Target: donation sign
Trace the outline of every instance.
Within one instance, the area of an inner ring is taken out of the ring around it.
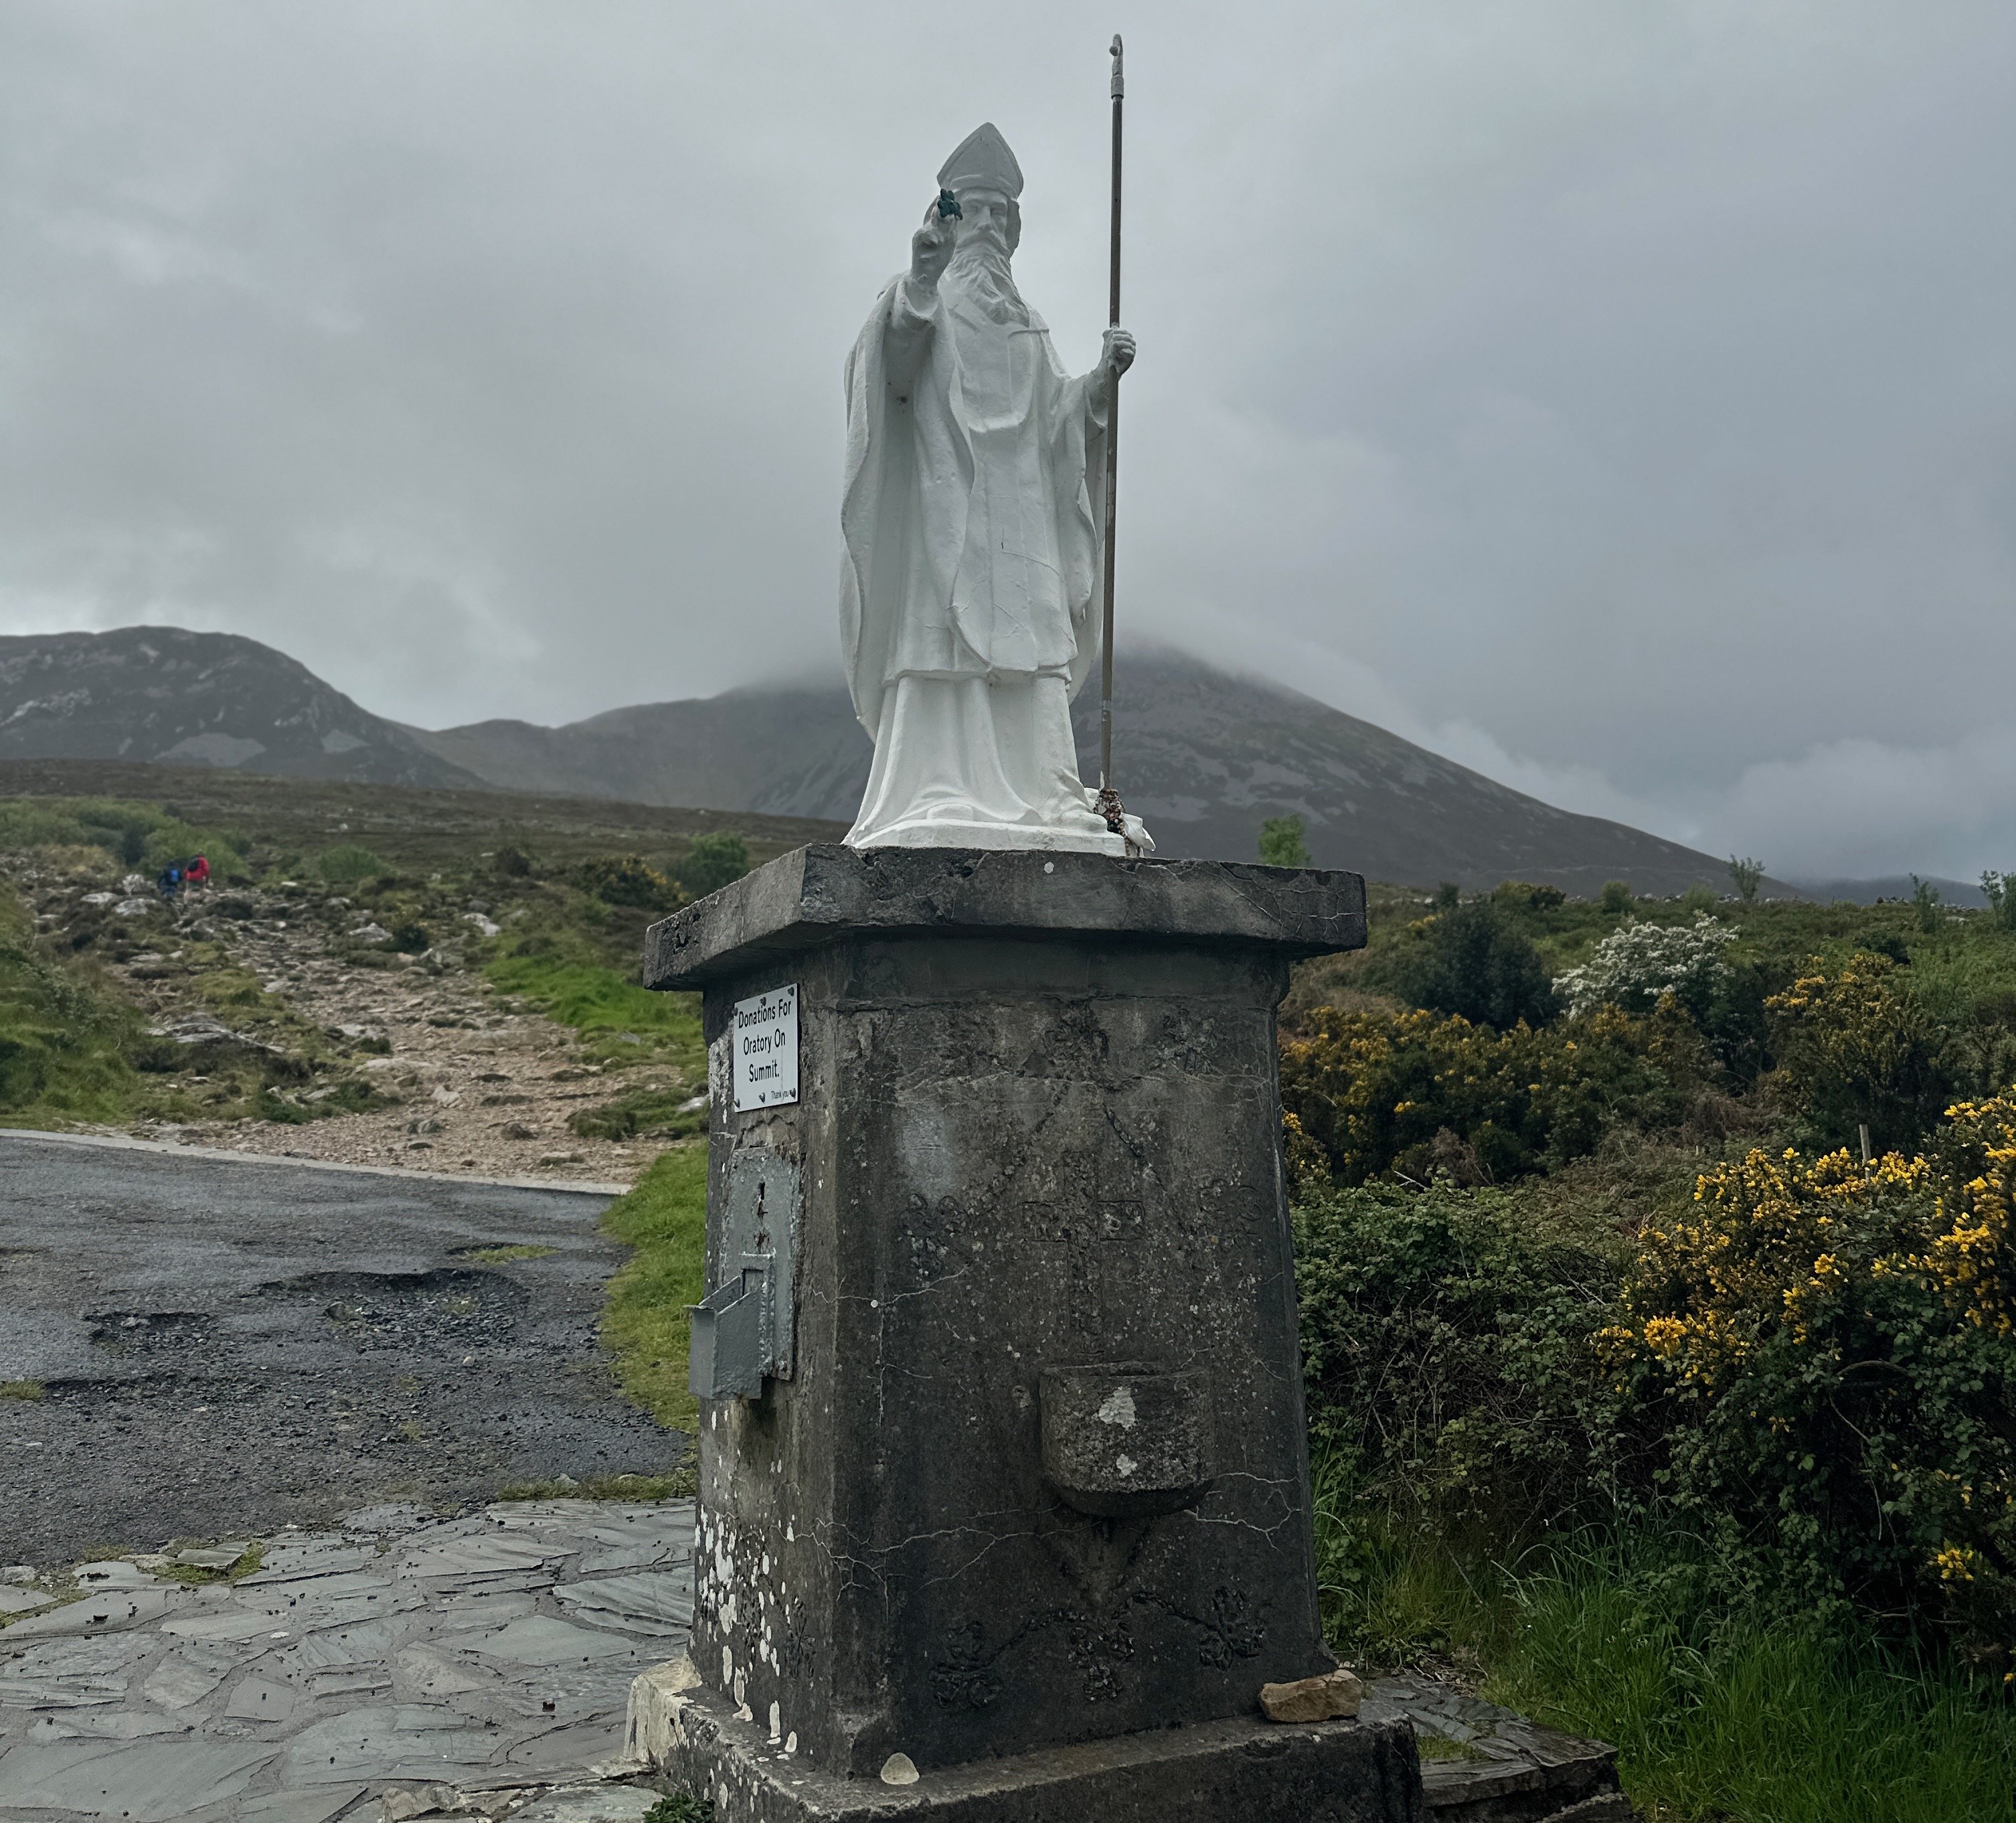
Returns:
[[[731,1035],[734,1049],[734,1107],[736,1112],[795,1102],[799,1100],[797,984],[794,984],[736,1003]]]

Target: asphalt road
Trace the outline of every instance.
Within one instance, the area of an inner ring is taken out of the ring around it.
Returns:
[[[39,1382],[41,1399],[0,1398],[0,1562],[57,1563],[111,1547],[133,1550],[321,1523],[376,1501],[400,1500],[456,1511],[514,1482],[665,1472],[682,1457],[685,1441],[623,1400],[596,1340],[603,1285],[622,1253],[595,1228],[605,1198],[96,1147],[0,1133],[0,1383]],[[470,1255],[503,1246],[551,1249],[538,1257],[483,1261]]]

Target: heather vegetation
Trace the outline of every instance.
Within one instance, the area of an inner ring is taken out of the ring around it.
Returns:
[[[1516,884],[1478,897],[1377,895],[1368,950],[1305,968],[1285,1011],[1282,1061],[1327,1617],[1340,1650],[1366,1663],[1454,1659],[1514,1705],[1620,1744],[1629,1789],[1662,1817],[1768,1818],[2016,1817],[2016,922],[2005,890],[1981,912],[1956,912],[1928,896],[1868,908],[1762,901],[1752,876],[1726,902],[1640,900],[1617,884],[1593,903]]]

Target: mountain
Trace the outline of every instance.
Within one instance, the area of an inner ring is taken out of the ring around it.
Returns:
[[[405,729],[369,712],[283,653],[238,636],[142,626],[106,632],[0,637],[0,758],[128,759],[241,769],[267,774],[430,787],[476,787],[482,780],[438,757]]]
[[[1787,881],[1802,896],[1823,902],[1851,902],[1867,906],[1887,899],[1908,901],[1913,899],[1917,877],[1906,874],[1869,877],[1827,878],[1797,877]],[[1924,881],[1935,889],[1942,904],[1955,908],[1980,909],[1989,903],[1988,896],[1980,884],[1934,875]]]
[[[619,798],[636,803],[751,810],[788,804],[780,814],[851,822],[865,788],[873,749],[844,688],[797,687],[740,689],[711,697],[621,708],[556,729],[513,719],[489,721],[434,733],[408,730],[438,758],[492,784],[517,789]]]
[[[1303,816],[1313,859],[1384,880],[1425,885],[1448,879],[1474,888],[1517,877],[1589,895],[1616,877],[1647,893],[1677,892],[1697,882],[1726,888],[1726,867],[1715,859],[1618,823],[1562,812],[1282,686],[1225,672],[1186,655],[1165,650],[1129,653],[1116,694],[1115,775],[1129,809],[1144,817],[1163,854],[1251,859],[1262,820],[1291,812]],[[873,751],[841,687],[747,688],[708,698],[625,708],[554,730],[508,720],[415,735],[441,757],[499,786],[850,821],[861,801]],[[1099,704],[1089,690],[1074,707],[1082,773],[1096,777]]]
[[[653,805],[851,821],[864,790],[872,750],[839,686],[752,687],[706,698],[628,707],[556,728],[500,719],[430,733],[375,717],[281,653],[239,636],[140,627],[107,633],[0,639],[0,758],[132,758],[215,766],[284,776],[571,794]],[[1653,895],[1728,884],[1726,867],[1712,857],[1614,822],[1564,812],[1291,690],[1166,650],[1128,652],[1116,702],[1116,777],[1129,809],[1145,817],[1164,855],[1251,859],[1262,820],[1291,812],[1303,816],[1313,859],[1389,881],[1424,886],[1449,879],[1474,888],[1517,877],[1591,895],[1614,877]],[[1082,767],[1095,776],[1098,704],[1087,691],[1074,711]]]

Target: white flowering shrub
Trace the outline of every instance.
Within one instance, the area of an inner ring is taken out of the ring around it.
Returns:
[[[1637,1014],[1650,1011],[1668,991],[1698,1016],[1729,972],[1723,948],[1737,936],[1736,930],[1703,912],[1690,925],[1672,926],[1634,921],[1622,927],[1600,942],[1589,962],[1554,979],[1553,987],[1572,1016],[1607,1003]]]

